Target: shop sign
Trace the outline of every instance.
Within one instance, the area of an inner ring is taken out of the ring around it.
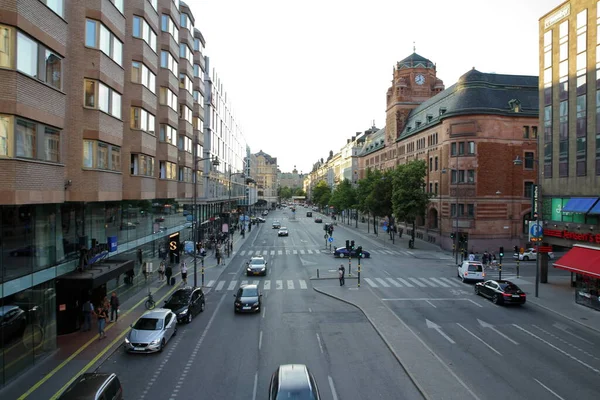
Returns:
[[[558,22],[567,17],[570,15],[570,4],[566,4],[566,5],[562,7],[555,12],[548,16],[544,21],[544,29],[547,29]]]
[[[600,244],[600,233],[587,233],[573,232],[566,230],[559,230],[543,229],[544,236],[556,237],[559,238],[576,241]]]

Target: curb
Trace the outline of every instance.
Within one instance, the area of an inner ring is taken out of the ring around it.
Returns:
[[[410,371],[407,369],[399,355],[396,352],[371,319],[367,314],[361,307],[356,304],[335,295],[326,292],[313,286],[313,290],[321,294],[345,303],[358,309],[367,319],[379,336],[383,341],[406,374],[417,390],[422,396],[426,400],[431,400],[431,398],[427,395],[425,391]]]
[[[528,303],[541,308],[558,315],[570,321],[585,327],[595,332],[599,333],[600,329],[591,326],[585,323],[573,318],[568,316],[549,307],[544,305],[540,304],[534,300],[527,300]]]

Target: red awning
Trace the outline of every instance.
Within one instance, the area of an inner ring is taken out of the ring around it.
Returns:
[[[600,278],[600,248],[585,247],[579,246],[574,246],[571,250],[553,264],[554,267],[597,278]]]

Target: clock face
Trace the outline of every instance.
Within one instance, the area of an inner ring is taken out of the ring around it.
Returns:
[[[425,82],[425,77],[423,75],[419,74],[415,76],[415,82],[419,85],[423,85]]]

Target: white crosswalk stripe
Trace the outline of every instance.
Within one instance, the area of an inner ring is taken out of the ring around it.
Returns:
[[[313,251],[309,249],[307,250],[308,254],[313,254]]]
[[[394,280],[395,279],[390,278],[386,278],[386,280],[396,287],[402,287],[402,285]]]
[[[216,292],[217,291],[223,290],[222,289],[225,283],[225,281],[221,281],[217,284],[216,288]]]
[[[375,287],[375,288],[379,286],[369,278],[365,278],[365,280],[371,287]]]
[[[231,281],[229,285],[227,290],[230,291],[234,290],[237,285],[237,281],[236,280],[232,280],[234,281]]]
[[[275,251],[273,250],[271,250],[270,253],[271,256],[275,255]]]
[[[276,290],[281,290],[283,289],[283,285],[282,280],[276,280]]]
[[[241,250],[239,254],[242,256],[244,256],[246,252],[246,250]]]
[[[206,286],[209,287],[213,287],[215,283],[215,280],[210,280]]]
[[[433,278],[428,278],[430,279],[434,282],[443,287],[450,287],[449,285],[444,282],[442,282],[442,281],[432,277]]]
[[[407,278],[409,279],[417,285],[421,287],[425,287],[428,285],[426,285],[417,279],[415,278]]]
[[[307,284],[305,280],[301,280],[299,281],[300,285],[300,288],[303,289],[307,289]]]
[[[457,287],[461,287],[461,285],[457,282],[448,278],[438,278],[441,280],[448,283],[452,286]]]
[[[287,288],[291,290],[295,289],[294,288],[294,284],[293,280],[287,280]]]
[[[300,254],[304,255],[305,254],[305,250],[301,249],[300,252]]]
[[[399,281],[405,285],[405,286],[410,287],[414,287],[414,285],[413,285],[406,280],[402,278],[395,278]]]
[[[267,255],[268,253],[267,249],[266,251],[265,249],[263,252],[263,255]]]
[[[282,253],[282,250],[278,250],[278,255],[282,255],[283,251]]]
[[[390,286],[386,281],[381,278],[375,278],[380,285],[381,283],[381,286],[386,287],[390,287]]]
[[[291,254],[291,250],[287,250],[286,248],[286,255],[290,255]]]
[[[254,285],[259,285],[259,281],[257,280],[255,280],[251,283]]]
[[[293,250],[293,254],[296,255],[298,254],[298,251],[297,250]]]
[[[431,287],[436,287],[438,286],[434,283],[431,283],[431,282],[424,278],[417,278],[419,279],[425,283],[427,285]]]
[[[241,286],[247,285],[248,283],[248,281],[247,280],[243,280],[240,285]]]
[[[265,280],[264,283],[263,290],[270,290],[271,286],[271,281],[269,280]]]

